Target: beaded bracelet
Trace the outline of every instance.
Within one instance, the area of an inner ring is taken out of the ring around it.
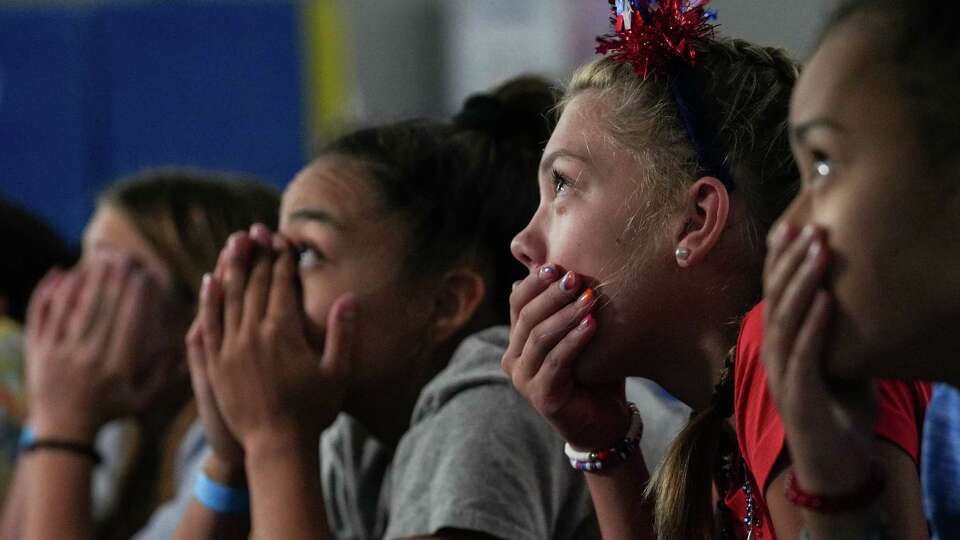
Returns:
[[[786,488],[786,498],[794,505],[810,511],[825,513],[836,513],[847,512],[867,508],[876,501],[884,489],[886,479],[883,469],[873,460],[870,464],[869,473],[863,484],[847,494],[835,495],[819,495],[808,492],[801,487],[793,473],[788,476]]]
[[[639,410],[633,402],[626,402],[631,412],[631,423],[627,433],[624,438],[618,441],[608,449],[584,452],[575,450],[568,442],[564,447],[564,451],[572,467],[576,470],[586,472],[596,472],[607,470],[628,460],[639,450],[640,439],[642,435],[643,425]]]

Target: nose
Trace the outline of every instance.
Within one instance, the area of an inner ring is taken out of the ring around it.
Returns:
[[[515,258],[532,272],[536,270],[541,265],[545,263],[545,247],[542,240],[542,236],[538,234],[534,226],[536,220],[532,220],[523,230],[514,237],[511,243],[511,252]]]

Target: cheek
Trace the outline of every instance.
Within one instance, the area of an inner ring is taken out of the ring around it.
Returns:
[[[598,282],[602,282],[621,272],[635,243],[625,233],[625,220],[597,213],[582,218],[571,213],[554,219],[546,235],[548,262],[558,264],[564,268],[584,275]]]
[[[310,327],[315,334],[322,334],[326,326],[326,319],[332,305],[338,296],[337,291],[330,287],[330,282],[320,277],[304,276],[302,283],[303,295],[302,299],[305,313]]]

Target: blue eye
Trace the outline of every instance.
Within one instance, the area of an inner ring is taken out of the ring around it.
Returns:
[[[321,264],[326,261],[326,257],[318,251],[310,247],[300,247],[298,250],[299,257],[298,258],[298,267],[302,270],[313,268]]]

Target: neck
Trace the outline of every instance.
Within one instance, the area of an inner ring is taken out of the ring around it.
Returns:
[[[685,332],[681,335],[677,335],[670,350],[661,352],[663,358],[669,358],[668,362],[658,362],[659,370],[652,378],[669,393],[695,410],[702,410],[710,404],[714,386],[718,382],[728,350],[735,344],[736,335],[735,328],[730,328],[729,321],[721,321],[711,319],[710,323],[701,324],[695,333]]]
[[[371,435],[389,448],[394,449],[409,428],[413,411],[423,389],[447,364],[453,352],[454,345],[417,358],[408,358],[404,365],[409,368],[404,372],[402,380],[382,380],[368,388],[351,391],[346,400],[343,410],[362,424]]]

